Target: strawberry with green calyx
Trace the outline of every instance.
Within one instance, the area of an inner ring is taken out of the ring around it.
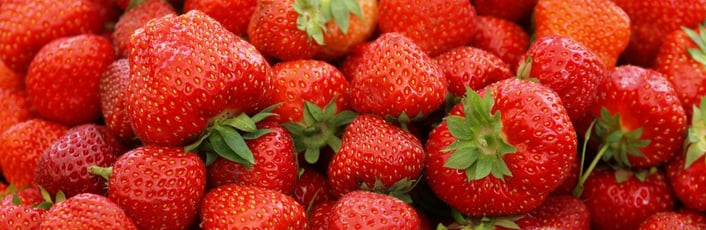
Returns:
[[[494,230],[517,229],[522,229],[516,222],[522,218],[522,216],[487,217],[472,218],[466,217],[462,214],[456,210],[452,210],[451,214],[454,220],[454,222],[450,224],[446,225],[441,224],[437,225],[436,230]]]
[[[684,144],[685,151],[679,153],[667,164],[666,171],[676,196],[685,206],[695,210],[706,211],[706,181],[703,176],[706,175],[706,120],[704,116],[706,115],[706,97],[703,97],[699,107],[693,105],[693,114],[691,124],[688,130],[688,136]]]
[[[320,1],[316,0],[295,0],[293,7],[294,9],[299,15],[297,19],[297,28],[307,33],[308,37],[315,40],[318,45],[325,45],[324,37],[324,33],[327,33],[325,24],[332,20],[336,22],[336,23],[345,34],[347,32],[350,24],[350,14],[352,13],[361,19],[362,15],[362,12],[357,0],[324,0]]]
[[[350,16],[347,30],[344,30],[335,20],[327,22],[323,38],[324,42],[323,48],[316,54],[315,58],[321,60],[332,61],[345,56],[357,45],[367,41],[375,34],[378,23],[378,0],[345,0],[352,2],[347,4],[351,4],[357,1],[362,16],[358,16],[354,11]],[[339,1],[334,1],[334,4],[338,4]],[[338,8],[343,8],[339,6]]]
[[[18,199],[15,199],[16,202],[0,206],[0,229],[38,229],[47,211],[44,209],[38,208],[33,205],[28,205],[19,203]]]

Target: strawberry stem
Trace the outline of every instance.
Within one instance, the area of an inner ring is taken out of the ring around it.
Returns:
[[[585,134],[584,145],[582,149],[581,163],[580,165],[579,179],[572,193],[574,197],[580,198],[582,194],[584,189],[584,185],[590,175],[601,160],[607,151],[608,151],[609,145],[602,145],[599,151],[592,161],[588,168],[584,172],[583,166],[585,162],[587,148],[588,142],[593,131],[594,124],[597,122],[594,120],[589,127]]]
[[[112,174],[112,167],[107,167],[93,166],[89,166],[88,169],[89,173],[93,174],[94,175],[100,176],[106,180],[107,181],[109,181]]]
[[[693,107],[693,113],[692,118],[691,125],[688,129],[688,135],[685,141],[685,153],[686,155],[684,167],[685,169],[690,167],[695,161],[702,157],[706,154],[706,119],[703,117],[706,112],[706,97],[702,97],[699,107],[695,105]]]

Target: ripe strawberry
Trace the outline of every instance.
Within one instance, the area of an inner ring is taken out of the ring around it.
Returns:
[[[539,38],[548,35],[562,35],[573,39],[587,47],[597,55],[603,62],[607,69],[611,69],[615,66],[619,56],[627,46],[630,39],[630,19],[626,13],[617,5],[609,0],[583,0],[573,1],[569,5],[563,0],[539,0],[536,5],[534,10],[533,17],[535,28],[535,32],[534,37]]]
[[[518,24],[498,18],[487,16],[480,16],[475,18],[475,29],[469,45],[485,50],[497,56],[510,66],[510,71],[514,73],[517,69],[520,58],[527,50],[530,44],[530,38],[528,33],[521,27]]]
[[[267,0],[259,2],[259,6],[253,14],[247,29],[247,33],[250,42],[264,55],[268,57],[272,57],[282,61],[287,61],[312,58],[322,47],[323,41],[317,43],[312,35],[307,34],[310,29],[302,30],[298,28],[300,22],[305,25],[311,24],[316,22],[309,22],[304,19],[299,19],[299,14],[294,6],[295,0]],[[313,6],[297,6],[301,9]],[[307,2],[305,1],[296,1],[297,2]]]
[[[593,116],[597,119],[595,130],[600,142],[606,150],[603,160],[613,160],[620,165],[638,167],[651,167],[667,161],[678,151],[683,143],[687,127],[686,116],[675,90],[660,72],[635,66],[621,66],[614,69],[598,87],[598,93],[594,103],[591,107]]]
[[[519,22],[525,20],[529,18],[534,8],[537,3],[537,0],[519,0],[521,1],[513,0],[471,0],[471,2],[477,11],[479,15],[483,16],[487,16],[499,18],[510,21]]]
[[[420,219],[415,209],[401,200],[391,196],[367,191],[353,191],[340,198],[334,205],[331,210],[329,218],[329,230],[356,229],[386,229],[415,230],[419,229],[420,224]]]
[[[693,106],[693,117],[690,125],[688,129],[688,133],[683,152],[678,152],[666,166],[667,174],[669,178],[676,197],[682,202],[684,206],[701,211],[706,211],[706,178],[703,176],[706,175],[706,141],[703,134],[706,130],[706,120],[703,119],[706,112],[706,97],[702,99],[699,107]]]
[[[371,190],[376,192],[396,194],[410,191],[416,181],[420,178],[425,162],[424,150],[420,141],[412,134],[390,123],[379,117],[370,115],[361,115],[354,119],[345,131],[343,135],[341,147],[330,163],[328,170],[329,181],[336,195],[340,197],[346,193],[361,189]]]
[[[39,188],[32,186],[28,187],[18,188],[14,185],[10,185],[3,193],[0,193],[1,200],[0,201],[0,207],[11,205],[18,205],[37,206],[45,201],[43,197]]]
[[[184,148],[146,145],[129,151],[117,159],[111,170],[104,171],[96,167],[91,167],[91,172],[109,178],[108,190],[109,198],[123,208],[128,216],[134,221],[138,229],[188,229],[195,220],[198,209],[198,205],[205,192],[206,175],[204,163],[194,152],[184,153]]]
[[[531,211],[520,219],[515,222],[522,229],[545,229],[586,230],[590,229],[590,214],[588,209],[582,200],[568,195],[564,195],[560,196],[551,196],[546,199],[542,205]]]
[[[334,14],[334,20],[325,24],[325,31],[323,35],[324,44],[321,50],[316,54],[315,58],[326,60],[333,60],[344,56],[350,52],[355,46],[368,40],[374,34],[378,21],[378,0],[348,0],[345,2],[335,2],[331,4],[349,4],[354,8],[356,3],[360,9],[360,14],[355,13],[349,15],[347,26],[344,22],[339,25],[339,20],[346,20],[345,16],[338,20]],[[343,16],[346,12],[337,15]]]
[[[162,17],[166,15],[176,15],[176,12],[170,4],[163,0],[150,0],[144,2],[125,12],[119,19],[115,25],[114,31],[112,34],[112,40],[118,51],[119,57],[128,57],[130,50],[130,38],[135,31],[143,26],[150,20]]]
[[[345,57],[341,63],[339,69],[343,74],[346,79],[350,82],[352,81],[353,77],[361,75],[361,71],[365,70],[365,66],[363,64],[366,60],[364,54],[370,49],[368,48],[372,42],[364,42],[353,47],[351,51]]]
[[[443,72],[440,67],[411,40],[400,33],[385,33],[367,46],[359,58],[358,66],[349,78],[351,82],[350,96],[352,108],[359,113],[373,114],[381,117],[397,119],[404,123],[412,120],[421,118],[435,110],[442,104],[447,91],[446,81]]]
[[[333,208],[336,203],[335,201],[326,201],[328,202],[323,202],[313,206],[309,212],[308,230],[329,230],[329,217]]]
[[[0,206],[0,229],[39,229],[41,223],[45,216],[47,211],[43,209],[37,208],[30,205],[14,204]]]
[[[18,123],[6,130],[0,137],[0,165],[3,171],[4,176],[8,182],[18,187],[22,187],[31,184],[34,178],[34,172],[41,154],[69,129],[63,125],[41,119],[31,119],[26,121]]]
[[[403,0],[381,0],[379,3],[379,13],[378,26],[381,33],[397,32],[402,34],[414,41],[426,54],[433,57],[454,48],[465,45],[471,40],[476,12],[470,1],[464,0],[433,0],[425,1]]]
[[[90,193],[82,193],[55,204],[46,213],[41,223],[41,229],[49,230],[56,229],[123,229],[127,230],[132,229],[137,229],[132,219],[127,216],[121,207],[106,197]]]
[[[226,29],[238,36],[243,36],[247,34],[247,28],[251,18],[258,6],[259,2],[258,0],[184,0],[184,13],[193,10],[198,10],[203,12],[222,24]]]
[[[292,193],[292,197],[304,207],[310,207],[317,206],[318,204],[336,200],[336,197],[326,176],[311,168],[304,168],[300,174]]]
[[[254,187],[231,184],[215,188],[209,191],[203,199],[200,209],[201,222],[200,227],[205,230],[210,229],[286,229],[301,230],[306,229],[307,220],[304,208],[291,197],[276,191]]]
[[[678,29],[682,26],[689,27],[695,27],[706,18],[706,1],[702,0],[660,1],[615,0],[613,2],[625,11],[630,18],[630,22],[631,36],[629,44],[621,56],[621,60],[626,63],[641,66],[647,68],[652,67],[661,44],[666,35]]]
[[[577,120],[586,113],[588,112],[596,94],[598,86],[603,80],[606,74],[606,69],[601,59],[590,50],[573,39],[568,37],[553,35],[546,36],[537,38],[532,44],[527,52],[520,58],[525,62],[520,65],[519,77],[539,80],[540,83],[556,91],[559,95],[572,121]]]
[[[81,193],[92,193],[102,195],[106,194],[107,190],[105,186],[106,181],[99,176],[90,174],[88,170],[89,166],[110,167],[123,152],[123,147],[117,138],[103,126],[92,124],[86,124],[74,127],[69,130],[40,155],[34,175],[34,183],[39,186],[47,190],[51,194],[55,194],[61,190],[68,198]]]
[[[426,180],[436,195],[450,206],[464,214],[473,217],[524,214],[540,205],[550,192],[558,187],[567,176],[576,156],[577,146],[577,138],[566,110],[562,105],[559,96],[551,89],[540,84],[515,78],[511,78],[490,84],[477,93],[469,89],[463,101],[454,107],[444,121],[431,132],[426,143],[427,165],[424,172]]]
[[[20,90],[24,89],[24,76],[17,73],[11,69],[0,59],[0,88],[5,89],[15,89]]]
[[[691,107],[698,104],[702,96],[706,95],[706,81],[702,81],[706,76],[706,61],[704,54],[706,51],[706,24],[702,24],[695,30],[685,28],[681,30],[676,30],[666,35],[662,40],[661,48],[658,50],[655,62],[654,69],[660,72],[671,82],[675,89],[679,89],[677,93],[687,114],[687,119],[691,119],[692,111]]]
[[[42,117],[70,126],[96,121],[100,116],[99,82],[102,74],[105,70],[115,59],[113,47],[110,41],[99,35],[84,34],[55,40],[44,46],[37,54],[31,63],[26,77],[27,93],[32,103]]]
[[[700,222],[696,220],[699,216],[682,213],[673,212],[662,212],[654,214],[649,217],[644,221],[640,224],[638,230],[662,230],[669,229],[692,230],[706,229],[706,217],[701,217],[699,218],[704,219]]]
[[[15,89],[10,89],[0,88],[0,108],[4,108],[0,112],[0,134],[12,126],[20,122],[28,120],[36,116],[32,110],[31,104],[27,96],[26,92],[21,90]]]
[[[94,4],[93,0],[69,0],[65,1],[43,0],[14,0],[4,2],[0,9],[0,58],[14,71],[18,73],[26,73],[31,61],[36,53],[46,44],[58,38],[87,33],[100,33],[106,20],[98,4]]]
[[[126,91],[129,83],[130,68],[128,59],[122,58],[109,65],[99,81],[99,93],[101,104],[101,109],[106,128],[124,143],[133,145],[136,141],[136,137],[131,125],[127,111],[128,100]]]
[[[254,113],[266,105],[267,88],[270,84],[271,70],[269,65],[253,46],[225,29],[217,22],[200,11],[191,11],[178,17],[169,15],[149,22],[132,36],[132,48],[129,58],[131,72],[127,89],[128,101],[127,111],[136,134],[143,143],[171,146],[182,146],[194,141],[204,132],[204,137],[211,133],[212,129],[206,130],[209,123],[216,125],[228,118],[245,113]]]
[[[434,57],[434,61],[441,67],[445,74],[445,77],[448,82],[448,91],[456,97],[463,97],[466,91],[466,87],[476,90],[480,89],[491,83],[512,77],[514,74],[510,72],[509,65],[495,55],[482,49],[466,46],[453,49]]]
[[[675,201],[668,184],[667,178],[659,171],[645,172],[633,172],[625,169],[611,170],[603,170],[597,169],[591,173],[586,182],[582,198],[590,212],[591,220],[591,224],[592,228],[609,230],[616,229],[637,229],[640,224],[651,215],[660,212],[672,210]]]

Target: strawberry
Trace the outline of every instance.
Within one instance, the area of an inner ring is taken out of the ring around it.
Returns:
[[[348,24],[338,21],[346,20],[346,16],[342,17],[345,12],[333,15],[335,21],[330,21],[324,25],[325,28],[323,36],[324,43],[322,49],[314,57],[325,60],[332,60],[343,57],[347,54],[357,45],[366,41],[372,37],[377,27],[378,17],[378,0],[347,0],[344,2],[334,2],[331,6],[334,4],[345,4],[349,7],[356,8],[356,3],[360,9],[359,15],[355,10],[352,15],[349,12]]]
[[[200,207],[201,229],[286,229],[301,230],[306,229],[307,220],[304,208],[291,197],[276,191],[241,185],[230,184],[218,187],[211,190],[206,194]]]
[[[163,0],[150,0],[144,2],[125,12],[119,19],[115,25],[115,29],[111,36],[120,57],[127,57],[131,47],[129,43],[130,42],[130,38],[135,31],[143,26],[150,20],[162,17],[166,15],[176,15],[176,11],[170,4]]]
[[[401,200],[391,196],[367,191],[353,191],[343,196],[334,204],[329,215],[329,230],[356,229],[388,229],[415,230],[419,229],[420,224],[420,219],[415,209]]]
[[[199,156],[192,152],[184,153],[184,148],[147,145],[129,151],[118,158],[112,168],[91,167],[89,170],[93,173],[109,178],[108,189],[109,198],[123,208],[128,216],[134,221],[138,229],[188,229],[195,220],[198,209],[198,205],[205,192],[206,172],[205,166]]]
[[[349,192],[360,189],[372,190],[383,193],[398,194],[410,191],[416,181],[420,178],[425,162],[424,150],[420,141],[410,133],[390,123],[379,117],[365,114],[354,119],[345,131],[343,135],[341,147],[330,163],[328,170],[329,181],[335,193],[339,197]]]
[[[205,138],[211,134],[212,129],[206,128],[210,123],[212,127],[231,117],[247,113],[254,113],[266,105],[267,88],[270,84],[271,70],[269,65],[253,46],[228,31],[217,22],[202,12],[194,10],[179,16],[169,15],[149,22],[132,36],[131,43],[133,47],[128,58],[130,63],[130,80],[127,88],[128,106],[127,112],[133,125],[135,133],[143,143],[171,146],[182,146],[197,140],[201,136]]]
[[[117,60],[109,65],[99,81],[99,93],[101,104],[101,109],[106,128],[124,143],[129,144],[136,142],[136,137],[131,125],[127,111],[128,102],[126,89],[128,88],[130,71],[129,62],[125,57]]]
[[[323,202],[313,206],[310,211],[309,215],[308,228],[310,230],[328,230],[329,224],[329,218],[332,209],[336,203],[335,201],[326,201],[328,202]]]
[[[675,202],[666,177],[661,171],[641,172],[635,172],[624,169],[612,170],[603,170],[597,169],[591,173],[586,182],[582,198],[590,212],[592,228],[609,230],[614,229],[636,229],[646,219],[653,214],[671,210]]]
[[[292,197],[303,206],[308,207],[317,206],[318,204],[336,200],[336,197],[326,176],[310,168],[303,168],[295,185],[292,193]]]
[[[18,205],[37,206],[45,201],[43,197],[39,188],[33,186],[29,187],[18,188],[14,185],[10,185],[3,193],[0,193],[0,197],[2,197],[2,200],[0,200],[0,207],[11,205]]]
[[[40,155],[34,175],[34,183],[39,186],[47,190],[51,194],[55,194],[61,190],[68,198],[81,193],[92,193],[102,195],[106,194],[105,181],[101,177],[89,173],[88,166],[98,166],[107,167],[111,166],[123,151],[123,147],[117,138],[112,134],[103,126],[92,124],[87,124],[74,127],[69,130]]]
[[[0,206],[0,229],[39,229],[42,222],[47,211],[43,209],[37,208],[30,205],[14,204],[9,204],[11,205]]]
[[[598,93],[591,108],[592,115],[597,119],[595,131],[605,152],[602,158],[608,161],[614,161],[620,165],[645,168],[658,165],[669,160],[680,148],[684,140],[687,127],[685,112],[675,90],[660,72],[635,66],[621,66],[614,69],[598,87]]]
[[[691,230],[695,230],[702,229],[706,228],[706,217],[700,217],[703,221],[698,221],[699,216],[692,215],[683,213],[671,212],[661,212],[652,215],[640,224],[638,230],[655,230],[672,229]]]
[[[581,116],[588,112],[590,106],[593,102],[598,86],[604,80],[606,73],[606,69],[601,59],[590,50],[572,38],[555,35],[549,35],[536,39],[521,59],[525,62],[519,65],[519,77],[536,79],[542,84],[556,91],[559,95],[572,121],[579,119]]]
[[[96,121],[100,116],[99,81],[104,70],[116,59],[111,41],[99,35],[84,34],[55,40],[44,46],[36,55],[30,64],[26,79],[27,93],[32,103],[42,117],[70,126]]]
[[[93,0],[69,0],[65,1],[43,0],[15,0],[7,1],[1,5],[0,12],[0,58],[14,71],[18,73],[26,73],[35,54],[46,44],[58,38],[86,33],[100,33],[106,20],[98,4],[94,4]]]
[[[582,200],[568,195],[564,195],[560,196],[551,196],[545,200],[543,204],[531,211],[520,219],[515,222],[522,229],[565,229],[586,230],[590,229],[590,214],[588,209]]]
[[[18,187],[22,187],[31,184],[34,178],[34,172],[41,154],[52,144],[68,130],[68,128],[60,124],[41,119],[32,119],[15,124],[0,135],[0,165],[3,170],[3,173],[7,181]]]
[[[698,28],[693,30],[686,28],[680,30],[676,30],[666,35],[662,40],[662,44],[657,53],[654,69],[660,72],[671,82],[675,89],[679,89],[677,92],[688,117],[686,118],[691,119],[692,111],[691,107],[698,104],[702,96],[706,95],[706,81],[702,81],[706,76],[706,39],[706,24],[701,24]]]
[[[381,117],[397,119],[403,123],[416,119],[420,119],[438,108],[442,103],[447,91],[446,81],[443,72],[440,67],[411,40],[400,33],[387,33],[382,35],[366,47],[358,61],[359,66],[351,68],[356,69],[352,76],[348,76],[351,82],[350,96],[352,108],[357,112],[373,114]]]
[[[317,43],[312,35],[307,32],[312,29],[306,29],[302,30],[297,27],[301,24],[306,26],[317,22],[312,22],[306,21],[305,16],[299,19],[299,14],[294,6],[295,0],[266,0],[259,2],[259,7],[255,10],[248,26],[247,33],[250,42],[264,55],[268,57],[272,57],[282,61],[287,61],[312,58],[321,50],[323,42],[323,38]],[[297,6],[301,10],[312,7],[310,4],[303,6]],[[308,1],[296,1],[303,3]]]
[[[613,1],[607,0],[581,0],[573,1],[569,5],[563,0],[539,0],[534,9],[533,17],[535,29],[534,37],[539,38],[548,35],[562,35],[573,39],[590,49],[594,53],[599,56],[606,68],[611,69],[615,67],[619,56],[628,45],[631,33],[630,28],[630,19],[626,13],[617,5]]]
[[[510,71],[515,72],[518,66],[521,55],[526,52],[530,44],[530,36],[523,28],[513,22],[489,16],[478,16],[475,20],[475,29],[469,45],[485,50],[499,57],[506,63],[510,65]]]
[[[19,90],[24,89],[24,76],[17,73],[11,69],[1,60],[0,61],[0,88],[5,89],[17,89]]]
[[[470,1],[464,0],[433,0],[425,1],[403,0],[381,0],[379,4],[378,15],[379,13],[378,26],[381,33],[397,32],[402,34],[414,41],[424,52],[433,57],[454,48],[467,44],[471,39],[476,12]]]
[[[488,16],[497,18],[501,18],[508,21],[519,22],[524,20],[529,19],[534,8],[538,1],[539,0],[523,0],[519,1],[515,0],[471,0],[471,2],[477,11],[479,16]]]
[[[703,134],[706,130],[706,122],[703,117],[706,113],[706,96],[701,100],[700,107],[693,106],[693,116],[687,133],[688,133],[685,143],[685,151],[677,153],[666,166],[666,171],[669,178],[676,197],[682,202],[684,206],[701,211],[706,211],[706,178],[703,177],[706,175],[706,141]]]
[[[184,13],[193,10],[198,10],[203,12],[219,22],[228,30],[238,36],[243,36],[247,34],[247,28],[251,18],[258,6],[259,2],[258,0],[184,0]]]
[[[466,87],[476,90],[482,88],[491,83],[512,77],[514,74],[510,72],[509,65],[495,55],[482,49],[466,46],[453,49],[434,57],[434,61],[441,67],[445,74],[445,77],[448,82],[448,91],[456,97],[462,97],[466,91]]]
[[[695,27],[706,18],[706,1],[702,0],[660,1],[615,0],[613,2],[625,11],[630,18],[630,27],[632,36],[627,47],[621,56],[621,61],[630,64],[649,68],[653,66],[658,51],[666,35],[678,29],[682,26],[689,27]]]
[[[490,84],[477,92],[469,89],[462,102],[455,106],[441,124],[432,130],[426,143],[427,164],[424,173],[427,182],[436,195],[450,206],[465,215],[474,217],[524,214],[540,205],[550,192],[558,187],[567,176],[577,153],[577,138],[566,109],[562,106],[560,97],[551,89],[538,83],[515,78],[511,78]]]
[[[57,203],[50,208],[45,214],[40,226],[43,229],[49,230],[54,229],[137,229],[134,223],[118,205],[106,197],[90,193],[82,193]]]
[[[12,126],[20,122],[28,120],[36,116],[33,111],[28,97],[25,91],[14,89],[10,89],[0,88],[0,108],[5,108],[0,111],[0,134]]]

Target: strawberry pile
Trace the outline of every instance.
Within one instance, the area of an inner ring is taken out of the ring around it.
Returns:
[[[558,0],[83,0],[0,0],[0,229],[583,229],[706,229],[706,1]]]

